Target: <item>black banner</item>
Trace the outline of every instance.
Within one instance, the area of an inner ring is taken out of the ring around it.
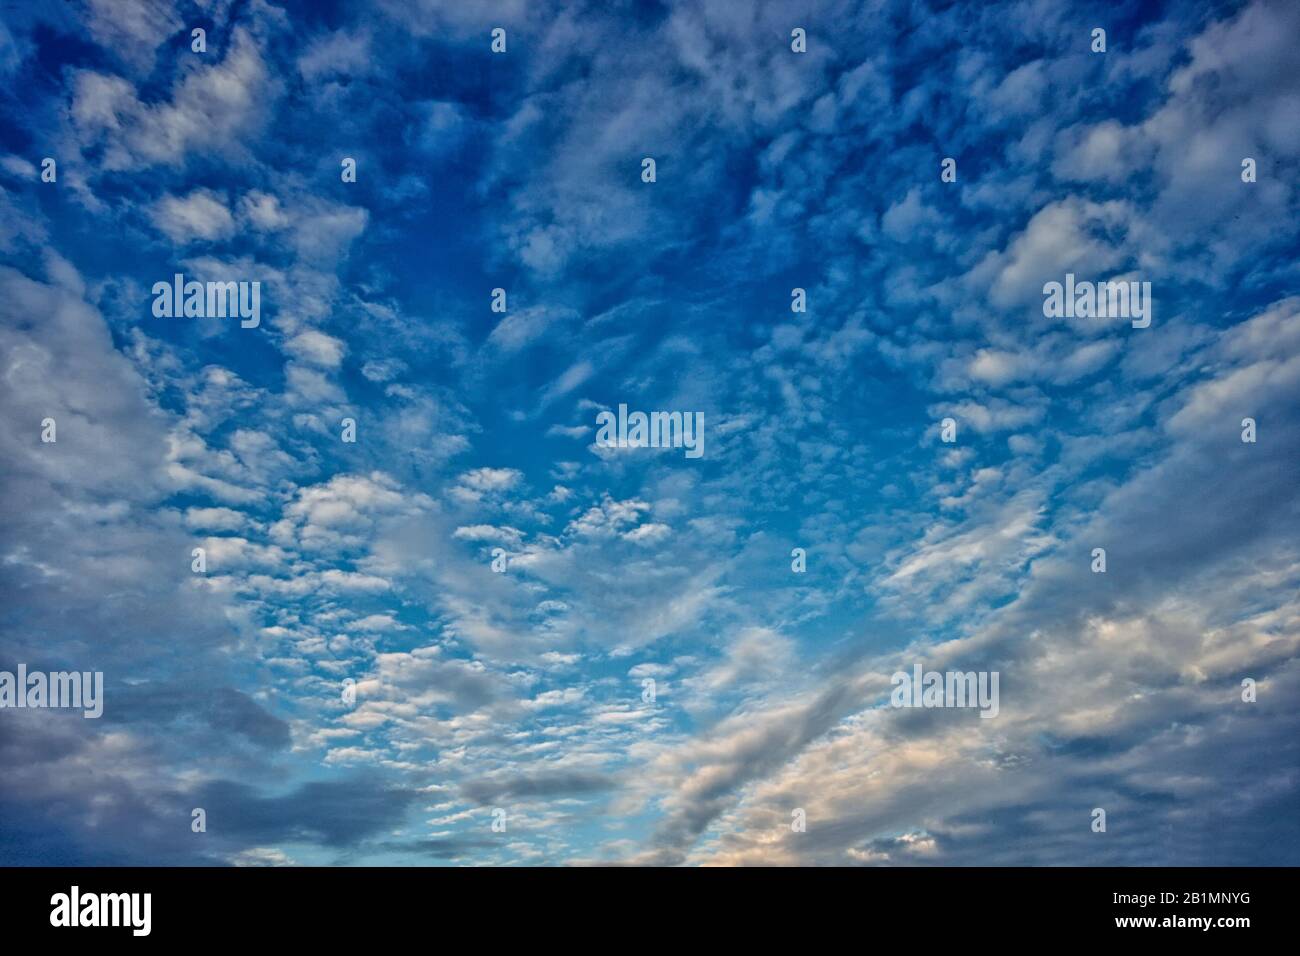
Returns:
[[[5,934],[10,941],[29,937],[166,941],[170,943],[268,941],[373,944],[377,933],[416,933],[435,925],[472,933],[483,940],[517,939],[538,946],[542,929],[571,923],[584,936],[595,929],[618,935],[603,938],[660,938],[691,925],[706,935],[745,935],[774,928],[828,938],[829,934],[936,941],[1045,934],[1064,939],[1107,937],[1152,943],[1206,939],[1220,945],[1263,939],[1283,929],[1294,871],[1283,869],[1095,869],[963,868],[748,870],[281,868],[233,869],[37,869],[0,870]]]

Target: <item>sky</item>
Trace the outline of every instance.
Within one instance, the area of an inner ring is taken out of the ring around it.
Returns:
[[[103,716],[62,708],[0,708],[0,863],[13,865],[1300,865],[1300,69],[1300,4],[1224,3],[603,2],[91,0],[0,8],[0,670],[103,672]],[[999,712],[893,706],[893,674],[915,668],[1000,675]],[[704,454],[598,442],[597,416],[619,408],[703,415]],[[1151,320],[1046,313],[1043,286],[1066,278],[1151,283]],[[154,284],[187,281],[259,283],[259,324],[213,315],[157,316]]]

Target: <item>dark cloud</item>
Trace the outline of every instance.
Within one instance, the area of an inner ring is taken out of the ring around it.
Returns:
[[[398,825],[418,795],[414,790],[386,786],[372,779],[360,778],[335,782],[317,781],[306,783],[281,796],[264,796],[251,786],[231,781],[215,781],[205,784],[193,796],[207,812],[208,832],[226,843],[252,846],[271,845],[284,842],[310,842],[333,848],[355,848],[364,841]]]
[[[597,793],[611,789],[616,781],[607,775],[580,771],[552,771],[529,774],[504,774],[467,781],[460,784],[460,789],[466,798],[483,805],[514,799],[541,799]]]

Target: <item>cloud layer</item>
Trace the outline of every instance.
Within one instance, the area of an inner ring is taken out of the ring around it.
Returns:
[[[22,864],[1298,864],[1300,588],[1300,236],[1300,76],[1294,68],[1300,9],[1290,2],[1120,6],[1085,14],[1054,0],[924,9],[912,3],[362,4],[326,17],[310,5],[202,4],[144,1],[16,11],[0,36],[0,595],[0,669],[103,671],[104,718],[52,710],[0,710],[0,862]],[[1000,714],[890,707],[891,675],[921,660],[928,669],[999,672]],[[704,413],[707,454],[598,445],[596,415],[619,406]],[[1044,315],[1041,288],[1066,276],[1152,282],[1154,321]],[[179,273],[196,282],[259,282],[263,320],[153,316],[151,288]]]

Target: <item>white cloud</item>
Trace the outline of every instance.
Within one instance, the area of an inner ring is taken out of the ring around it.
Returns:
[[[151,217],[156,227],[174,242],[182,244],[196,240],[213,241],[228,238],[235,232],[234,220],[222,197],[208,189],[198,189],[183,198],[168,195],[152,207]]]

